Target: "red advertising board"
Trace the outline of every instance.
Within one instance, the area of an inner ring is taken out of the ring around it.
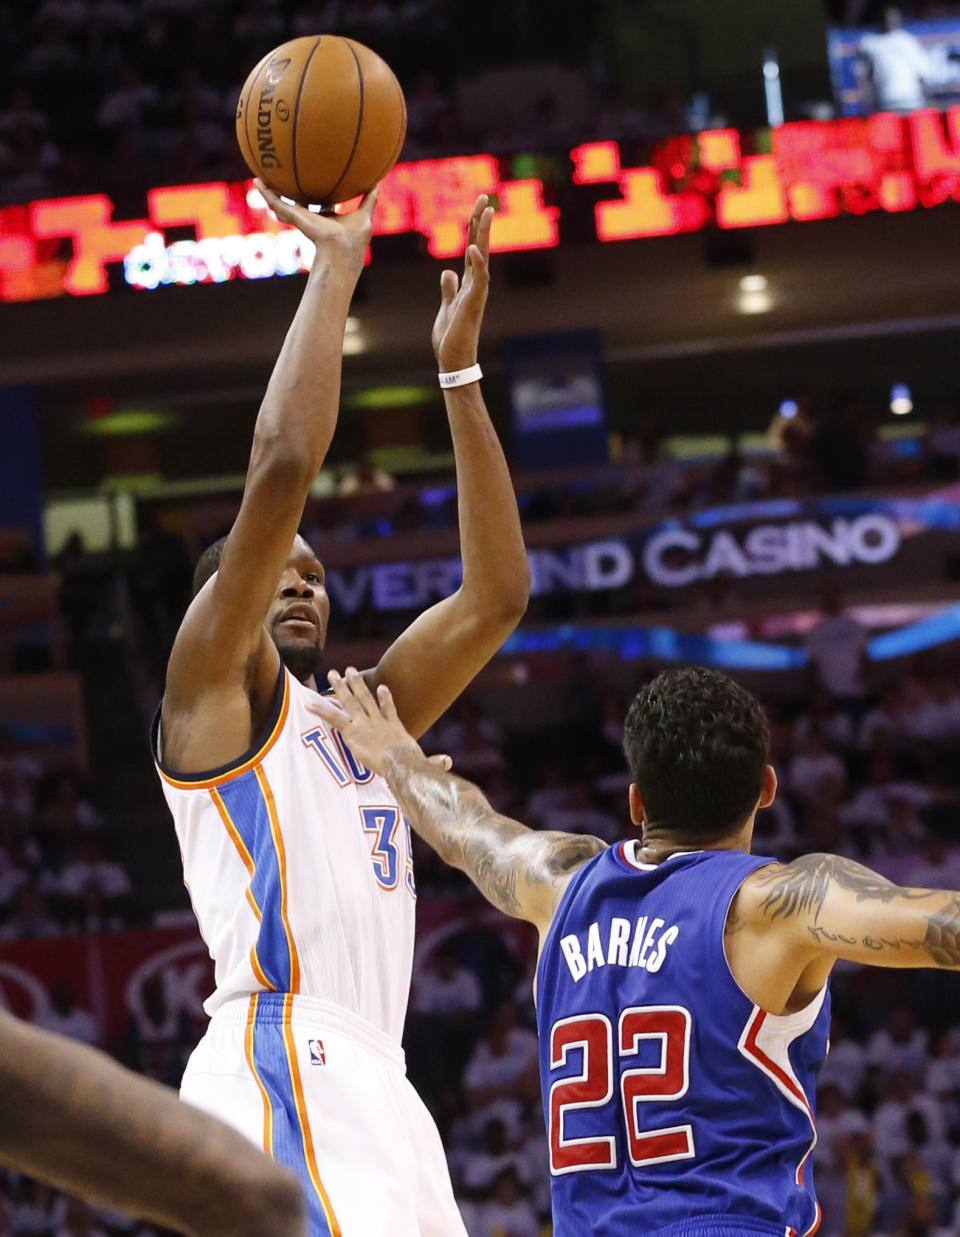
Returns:
[[[167,999],[200,1022],[204,1018],[202,1003],[213,989],[213,965],[196,928],[187,925],[173,928],[134,929],[97,935],[71,935],[32,940],[0,942],[0,1006],[31,1022],[41,1017],[49,1002],[49,991],[58,980],[67,979],[75,992],[77,1006],[92,1013],[100,1024],[102,1043],[115,1044],[122,1038],[130,1011],[140,1008],[142,986],[151,978],[161,974]],[[463,927],[463,903],[451,898],[422,900],[418,910],[418,941],[415,967],[423,965],[430,952],[441,940]],[[500,930],[524,967],[531,968],[535,957],[535,937],[528,925],[503,917],[484,905],[479,918]]]

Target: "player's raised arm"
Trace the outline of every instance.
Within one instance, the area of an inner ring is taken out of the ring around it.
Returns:
[[[200,695],[250,673],[252,657],[262,652],[272,659],[274,676],[279,668],[278,654],[264,632],[264,620],[289,554],[310,488],[323,462],[336,425],[339,404],[343,333],[351,300],[369,242],[376,191],[368,194],[355,212],[340,217],[323,216],[285,202],[261,184],[260,190],[278,218],[300,229],[317,247],[301,301],[276,363],[259,412],[241,506],[221,555],[218,572],[193,601],[177,637],[169,665],[164,708],[164,727],[171,709],[189,709]]]
[[[960,970],[960,892],[900,887],[852,860],[830,854],[809,854],[783,865],[768,865],[747,878],[738,894],[736,912],[742,926],[759,938],[777,940],[791,957],[822,973],[823,981],[838,958],[881,967],[933,967]]]
[[[596,837],[535,830],[496,812],[475,785],[446,771],[440,758],[427,758],[399,718],[389,689],[381,684],[374,698],[359,671],[348,669],[345,679],[332,670],[329,677],[337,702],[319,701],[312,708],[343,735],[350,750],[360,761],[385,777],[411,827],[449,864],[462,870],[492,904],[508,915],[532,922],[544,934],[569,880],[581,865],[607,847]]]
[[[296,1179],[228,1126],[178,1100],[167,1088],[129,1072],[98,1051],[22,1023],[0,1011],[0,1161],[71,1192],[198,1237],[297,1237],[304,1233],[305,1201]]]
[[[512,632],[525,610],[529,595],[529,570],[512,481],[477,380],[442,389],[455,453],[463,581],[460,589],[422,614],[389,648],[368,680],[389,685],[401,718],[412,734],[419,736],[447,709]],[[477,200],[470,221],[462,282],[452,270],[444,270],[441,280],[441,305],[433,329],[432,341],[441,374],[457,374],[477,364],[479,335],[488,293],[490,231],[494,212],[483,195]]]

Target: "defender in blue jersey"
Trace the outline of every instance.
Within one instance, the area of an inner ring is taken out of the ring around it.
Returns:
[[[737,1237],[748,1234],[810,1237],[820,1223],[813,1182],[815,1077],[827,1050],[830,970],[839,958],[887,966],[960,968],[960,894],[899,887],[852,861],[826,854],[807,855],[787,864],[749,853],[755,816],[777,793],[766,720],[755,698],[721,673],[693,668],[664,673],[639,692],[626,719],[624,745],[631,776],[630,809],[641,835],[609,848],[597,839],[529,829],[496,813],[477,788],[430,763],[400,724],[386,687],[373,696],[356,671],[331,676],[339,708],[322,701],[316,711],[342,730],[356,757],[385,776],[411,824],[447,861],[465,871],[494,905],[539,927],[541,945],[537,977],[542,1085],[549,1139],[555,1237]]]

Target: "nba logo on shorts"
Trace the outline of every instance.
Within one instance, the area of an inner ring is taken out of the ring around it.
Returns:
[[[311,1065],[325,1065],[325,1052],[323,1042],[317,1039],[309,1039],[308,1043]]]

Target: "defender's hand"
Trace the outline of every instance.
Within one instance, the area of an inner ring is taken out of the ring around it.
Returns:
[[[356,210],[346,214],[319,214],[295,203],[287,202],[257,178],[254,183],[271,210],[279,220],[298,229],[325,254],[339,253],[354,269],[357,278],[362,270],[365,256],[372,234],[372,216],[379,192],[377,186],[364,196]]]
[[[322,698],[308,708],[340,732],[353,755],[363,764],[376,773],[385,774],[392,758],[399,753],[424,758],[422,750],[400,721],[389,688],[383,684],[378,687],[375,699],[360,672],[350,666],[344,678],[332,669],[328,674],[328,680],[334,692],[337,704]],[[431,762],[445,769],[452,765],[449,756],[430,757]]]
[[[441,276],[441,306],[433,326],[432,343],[441,372],[460,370],[476,364],[479,336],[489,288],[489,263],[490,233],[494,210],[488,204],[488,195],[479,195],[469,222],[462,283],[454,270],[444,270]]]

